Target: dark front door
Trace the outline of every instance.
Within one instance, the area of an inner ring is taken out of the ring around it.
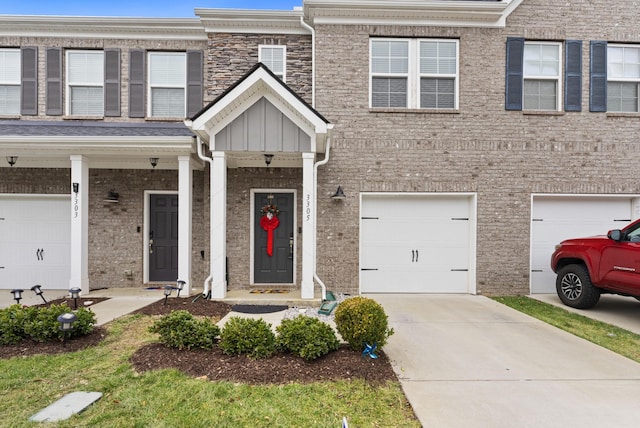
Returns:
[[[254,283],[293,283],[293,220],[294,216],[293,193],[256,193],[254,201],[255,213],[254,232]],[[279,225],[273,231],[273,241],[271,251],[268,251],[268,232],[261,223],[261,209],[268,204],[276,205],[279,211],[278,215]],[[270,203],[269,195],[273,196]]]
[[[149,260],[149,281],[176,281],[178,274],[178,195],[156,194],[151,194],[150,199]]]

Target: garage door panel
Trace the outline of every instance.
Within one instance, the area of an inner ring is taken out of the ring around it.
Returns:
[[[27,289],[36,284],[49,288],[67,288],[69,284],[70,270],[70,221],[71,203],[69,198],[60,198],[36,195],[24,197],[0,197],[0,218],[4,218],[0,223],[0,233],[3,238],[0,242],[0,273],[0,287],[5,289],[18,288]]]
[[[363,196],[361,228],[361,292],[450,293],[469,293],[470,222],[471,196],[433,196],[429,195],[385,196]]]
[[[607,230],[624,227],[631,220],[632,206],[631,198],[627,197],[616,198],[612,197],[579,197],[538,197],[533,199],[531,231],[531,276],[530,281],[531,293],[555,293],[555,282],[556,276],[550,268],[550,259],[556,245],[565,239],[607,234]]]

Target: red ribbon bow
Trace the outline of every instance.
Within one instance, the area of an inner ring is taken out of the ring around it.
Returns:
[[[272,256],[273,252],[273,232],[279,225],[279,219],[274,214],[270,219],[268,215],[263,215],[260,221],[261,226],[267,233],[267,246],[266,251],[268,256]]]

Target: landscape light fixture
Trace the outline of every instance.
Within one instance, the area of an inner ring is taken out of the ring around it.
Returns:
[[[56,320],[60,323],[59,328],[62,334],[62,339],[63,347],[65,344],[65,340],[67,333],[73,329],[73,323],[77,320],[77,316],[73,313],[65,313],[58,316]]]
[[[176,286],[177,292],[177,297],[179,297],[180,293],[183,289],[186,283],[185,281],[181,280],[177,280],[177,288]]]
[[[346,199],[346,195],[345,195],[341,186],[339,185],[336,191],[331,197],[334,200],[342,200]]]
[[[41,289],[41,285],[34,285],[31,289],[36,295],[40,296],[45,304],[47,303],[47,302],[43,295],[43,291]]]
[[[78,299],[80,295],[81,289],[77,287],[75,287],[68,290],[71,296],[74,300],[74,309],[77,309],[77,299]]]
[[[14,300],[16,300],[16,303],[19,304],[21,299],[22,299],[22,294],[24,290],[20,289],[14,289],[10,291],[13,295]]]
[[[173,289],[173,287],[169,285],[166,285],[164,288],[164,297],[165,295],[164,305],[168,304],[167,303],[167,299],[171,293]]]
[[[268,167],[271,163],[273,159],[274,155],[275,154],[264,154],[265,162],[267,166]]]
[[[157,166],[158,162],[159,159],[155,157],[150,157],[149,160],[150,163],[153,169],[154,168]]]

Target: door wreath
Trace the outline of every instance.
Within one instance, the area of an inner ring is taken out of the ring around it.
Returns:
[[[273,253],[273,231],[278,227],[280,223],[278,217],[279,211],[276,205],[272,204],[267,204],[261,208],[260,214],[262,215],[260,221],[260,225],[267,233],[267,244],[266,249],[267,255],[271,257]]]

